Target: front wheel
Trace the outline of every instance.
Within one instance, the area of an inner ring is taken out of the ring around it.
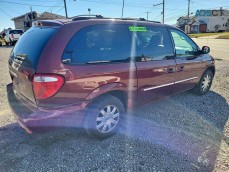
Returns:
[[[122,115],[123,117],[125,111],[123,103],[117,98],[113,96],[109,95],[104,95],[95,100],[86,110],[84,122],[84,126],[88,134],[91,136],[104,139],[116,133],[120,127],[122,122]]]
[[[214,77],[212,71],[210,70],[206,70],[202,76],[198,84],[194,87],[193,92],[198,95],[202,95],[206,94],[209,90],[212,84],[213,78]]]

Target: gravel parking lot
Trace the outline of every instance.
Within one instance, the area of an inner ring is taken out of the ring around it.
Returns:
[[[7,64],[7,60],[12,47],[1,47],[0,50],[0,161],[1,172],[10,171],[115,171],[208,171],[229,171],[229,82],[229,60],[217,60],[216,65],[217,69],[215,78],[210,92],[204,96],[196,96],[189,92],[186,92],[155,103],[151,103],[134,110],[128,117],[127,129],[112,137],[105,140],[96,140],[88,137],[82,129],[63,129],[30,135],[24,132],[15,121],[7,103],[6,96],[6,85],[10,83]]]

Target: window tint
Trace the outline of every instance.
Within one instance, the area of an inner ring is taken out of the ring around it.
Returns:
[[[11,55],[12,57],[10,58],[14,58],[17,56],[22,55],[26,55],[28,60],[31,64],[33,68],[36,68],[37,66],[38,61],[43,50],[47,43],[50,39],[56,32],[59,29],[51,28],[46,28],[36,27],[32,27],[22,35],[22,36],[18,41],[13,50]]]
[[[178,30],[172,29],[171,28],[171,33],[174,41],[176,53],[176,56],[177,58],[186,57],[194,56],[198,50],[198,48],[191,39],[182,32]]]
[[[172,45],[172,43],[170,39],[169,34],[166,28],[162,27],[154,26],[143,26],[145,27],[144,31],[134,32],[132,32],[132,35],[136,41],[136,51],[137,61],[141,61],[158,60],[165,60],[174,58],[174,51]]]
[[[10,30],[9,33],[12,34],[22,34],[24,32],[21,30]]]
[[[63,54],[62,61],[65,62],[69,62],[79,64],[91,63],[110,62],[120,62],[129,61],[130,51],[130,40],[128,30],[125,25],[92,25],[94,26],[89,26],[82,29],[76,33],[68,44]]]

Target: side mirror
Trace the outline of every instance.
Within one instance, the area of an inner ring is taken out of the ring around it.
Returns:
[[[203,46],[201,52],[203,54],[208,54],[210,52],[210,48],[207,46]]]

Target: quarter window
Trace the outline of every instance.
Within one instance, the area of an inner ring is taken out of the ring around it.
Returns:
[[[62,61],[65,62],[69,62],[75,64],[95,63],[116,62],[122,62],[129,61],[130,51],[130,39],[129,35],[128,30],[125,25],[92,25],[94,26],[89,26],[82,29],[76,33],[68,44],[63,54]]]
[[[172,29],[171,30],[171,34],[173,38],[175,46],[176,53],[176,57],[179,58],[186,57],[190,57],[194,56],[198,52],[198,48],[194,42],[187,36],[182,32],[178,30]]]

